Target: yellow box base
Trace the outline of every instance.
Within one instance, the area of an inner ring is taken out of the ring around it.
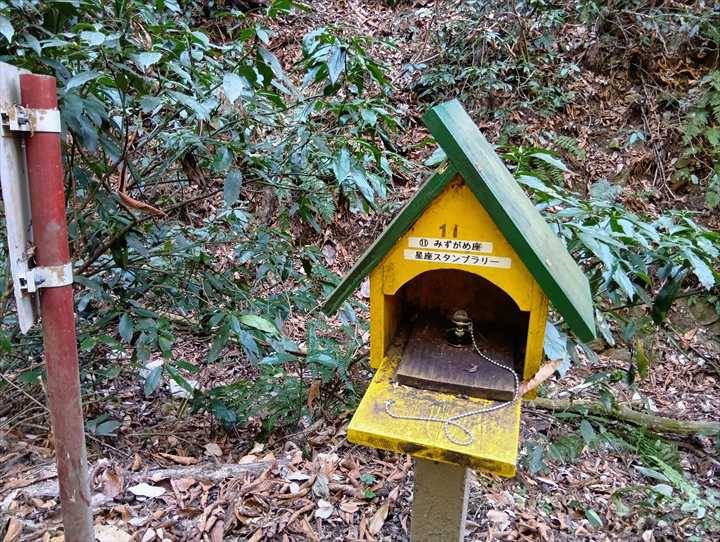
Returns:
[[[519,439],[521,401],[495,412],[469,417],[459,421],[472,432],[473,442],[466,446],[455,444],[446,437],[442,423],[399,419],[391,417],[385,410],[386,401],[394,400],[391,410],[396,415],[425,416],[444,418],[496,403],[476,398],[463,398],[458,396],[400,385],[392,380],[402,353],[400,349],[391,348],[375,375],[350,423],[348,430],[348,440],[353,443],[401,453],[445,463],[457,464],[506,477],[515,476]],[[450,427],[450,431],[457,439],[462,441],[467,438],[459,429]]]

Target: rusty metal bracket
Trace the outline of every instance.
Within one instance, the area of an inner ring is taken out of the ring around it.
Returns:
[[[0,124],[2,127],[2,135],[7,136],[11,136],[15,133],[34,133],[38,132],[53,133],[61,133],[61,122],[59,109],[40,109],[26,108],[19,105],[14,105],[0,110]]]
[[[30,293],[36,292],[40,288],[47,288],[67,286],[73,284],[73,280],[72,263],[56,266],[36,267],[28,270],[20,279],[21,287],[25,289]]]

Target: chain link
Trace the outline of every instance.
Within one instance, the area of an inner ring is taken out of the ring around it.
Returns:
[[[474,442],[471,430],[458,421],[470,417],[493,412],[509,407],[518,400],[520,391],[520,384],[519,379],[513,368],[508,367],[484,354],[478,347],[472,322],[470,322],[469,329],[472,340],[473,348],[478,355],[493,365],[509,372],[513,375],[514,384],[513,397],[511,400],[493,405],[471,410],[464,413],[444,418],[425,416],[402,415],[391,412],[391,408],[395,402],[394,400],[386,400],[384,408],[387,415],[396,419],[427,422],[442,423],[444,432],[447,438],[456,445],[467,446]],[[450,427],[454,427],[462,432],[466,438],[462,441],[450,433]]]

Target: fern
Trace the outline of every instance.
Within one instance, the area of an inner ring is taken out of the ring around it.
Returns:
[[[586,152],[578,146],[577,140],[567,135],[557,134],[551,132],[548,135],[551,141],[560,149],[568,153],[578,160],[584,160],[586,157]]]
[[[709,104],[713,112],[716,123],[720,124],[720,92],[716,92],[717,98],[712,101]]]
[[[533,160],[532,164],[535,175],[539,178],[555,186],[560,185],[560,186],[564,185],[564,175],[563,171],[539,160]]]
[[[680,179],[690,179],[694,183],[699,184],[701,179],[705,185],[706,195],[706,205],[710,208],[714,208],[720,205],[720,188],[718,178],[718,171],[720,167],[720,71],[716,70],[700,81],[700,95],[688,112],[682,136],[682,141],[685,147],[679,159],[676,174]]]
[[[658,462],[668,465],[677,470],[682,470],[680,464],[680,458],[676,444],[663,438],[659,435],[650,431],[644,429],[640,429],[632,432],[629,439],[634,447],[636,452],[645,464],[653,467],[658,466]]]
[[[706,191],[706,195],[705,200],[708,207],[712,209],[720,205],[720,171],[717,171],[712,177],[709,183]]]

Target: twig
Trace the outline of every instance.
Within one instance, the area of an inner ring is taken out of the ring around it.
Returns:
[[[571,412],[583,414],[588,413],[599,416],[615,419],[663,433],[672,433],[682,435],[690,435],[699,434],[711,436],[720,435],[720,423],[711,421],[678,420],[678,419],[651,414],[634,410],[622,404],[616,404],[614,408],[608,409],[601,402],[582,400],[575,401],[559,399],[537,398],[524,403],[530,407],[552,411]]]
[[[152,215],[146,215],[142,217],[137,217],[99,246],[85,262],[76,273],[81,274],[85,273],[89,268],[94,263],[117,242],[136,226],[149,220],[156,218]],[[222,189],[215,190],[179,203],[166,209],[166,214],[200,200],[208,198],[219,193]]]
[[[24,395],[32,402],[44,409],[47,410],[47,407],[31,395],[24,390],[19,386],[10,380],[1,373],[0,374],[0,378],[1,378],[17,391]]]

